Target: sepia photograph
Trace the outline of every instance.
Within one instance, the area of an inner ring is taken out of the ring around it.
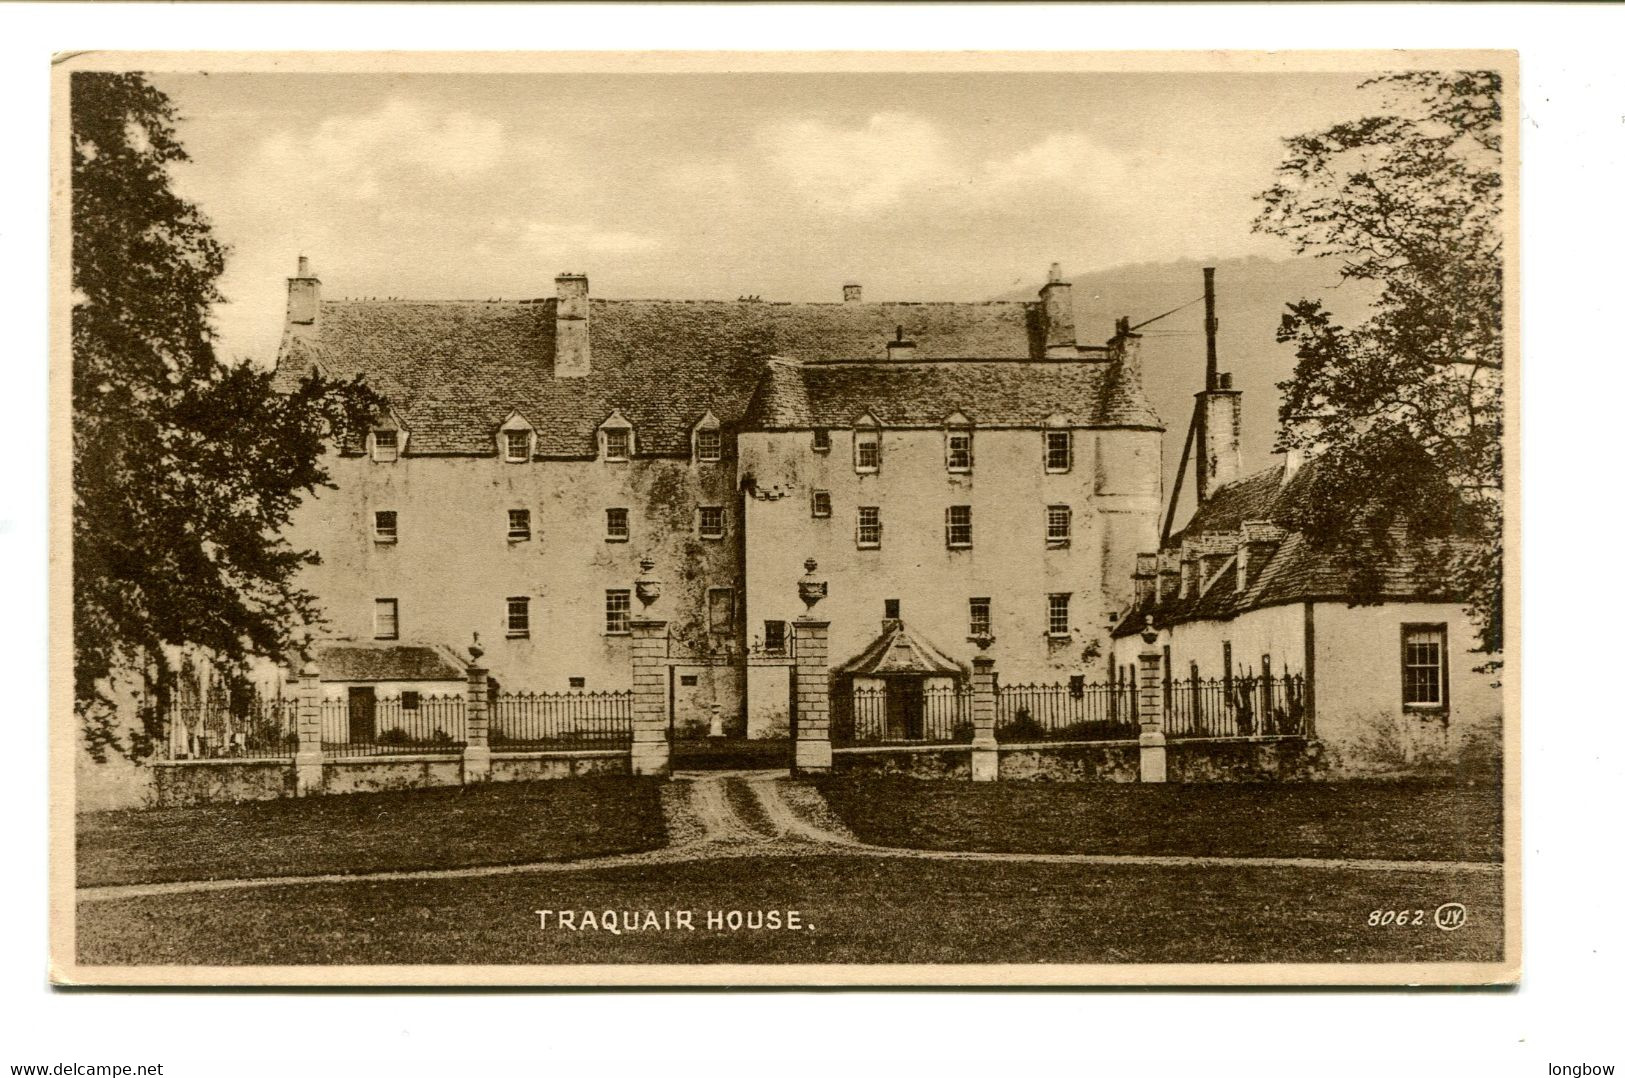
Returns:
[[[77,53],[53,63],[52,980],[71,985],[1510,985],[1520,979],[1517,54],[1509,51],[1299,53]]]

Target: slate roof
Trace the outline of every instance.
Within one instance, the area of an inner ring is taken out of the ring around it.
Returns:
[[[506,302],[323,301],[318,341],[288,338],[279,357],[276,382],[289,389],[314,366],[337,379],[361,374],[386,397],[407,431],[406,454],[493,454],[495,431],[515,410],[536,428],[540,456],[590,457],[596,454],[596,427],[618,408],[637,430],[639,454],[687,455],[691,429],[709,409],[728,428],[741,424],[770,356],[809,363],[830,360],[883,360],[899,325],[915,343],[917,359],[1033,360],[1043,357],[1041,303],[789,303],[595,299],[590,301],[591,373],[583,377],[554,379],[556,299]],[[1025,415],[1065,402],[1062,410],[1156,424],[1137,386],[1114,386],[1108,363],[1067,361],[1044,365],[1023,362],[993,370],[948,374],[1007,403],[1031,389],[1044,403],[1018,409]],[[804,416],[793,400],[762,402],[771,417]],[[902,387],[900,401],[917,391]]]
[[[898,619],[889,619],[883,624],[882,633],[857,655],[835,668],[832,674],[850,676],[903,676],[914,675],[963,677],[966,673],[965,668]]]
[[[957,410],[978,427],[1039,427],[1052,415],[1062,415],[1078,426],[1162,428],[1161,421],[1152,409],[1136,376],[1114,363],[1094,361],[1056,361],[961,360],[864,363],[770,363],[745,422],[750,429],[791,430],[821,426],[846,427],[868,412],[884,427],[936,427]]]
[[[467,676],[464,664],[446,649],[427,645],[378,643],[345,641],[320,643],[313,646],[322,681],[417,681],[462,680]]]
[[[1247,588],[1237,591],[1237,559],[1232,555],[1197,595],[1134,608],[1113,628],[1112,635],[1119,638],[1140,632],[1150,614],[1160,628],[1195,620],[1226,620],[1249,610],[1298,602],[1351,600],[1356,594],[1354,571],[1339,562],[1334,552],[1313,547],[1302,533],[1288,532],[1265,563],[1249,562]],[[1182,539],[1212,533],[1239,532],[1243,521],[1281,521],[1287,509],[1308,493],[1314,462],[1308,462],[1287,482],[1283,463],[1220,487],[1164,549],[1178,549]],[[1463,538],[1411,542],[1402,522],[1389,530],[1389,547],[1394,553],[1381,565],[1381,579],[1375,591],[1361,591],[1361,597],[1395,601],[1460,601],[1432,571],[1453,544],[1465,543]]]

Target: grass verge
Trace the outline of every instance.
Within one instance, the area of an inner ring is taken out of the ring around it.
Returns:
[[[1501,788],[1422,782],[1366,782],[1270,784],[1111,784],[973,783],[902,778],[833,776],[819,781],[819,788],[838,817],[865,842],[891,847],[1006,852],[1308,857],[1419,860],[1498,861],[1502,855]]]
[[[578,858],[651,849],[666,842],[656,780],[608,776],[554,781],[509,783],[190,807],[85,813],[78,815],[76,835],[79,886],[211,879],[440,868]]]
[[[320,964],[764,963],[1169,963],[1493,961],[1501,957],[1502,888],[1498,875],[1273,868],[1100,866],[827,856],[737,859],[473,879],[352,882],[82,903],[78,915],[78,955],[85,964],[281,965]],[[621,933],[541,929],[537,910],[692,911],[695,928]],[[798,931],[709,929],[705,911],[798,910],[808,928]],[[1419,925],[1372,927],[1370,913],[1382,909],[1423,909],[1429,916]],[[1466,904],[1469,919],[1459,931],[1439,931],[1431,913],[1446,901]]]

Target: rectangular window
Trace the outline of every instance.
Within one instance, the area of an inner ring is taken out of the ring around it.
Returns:
[[[946,545],[951,548],[969,548],[972,543],[971,507],[966,505],[956,505],[946,508]]]
[[[702,429],[696,432],[696,455],[699,460],[705,462],[714,462],[721,460],[722,450],[721,434],[719,429]]]
[[[880,465],[880,439],[879,432],[874,430],[859,430],[854,433],[854,469],[859,472],[877,472]]]
[[[948,432],[946,440],[946,463],[948,471],[962,473],[972,471],[972,436],[970,432],[957,430]]]
[[[970,614],[970,624],[969,635],[974,636],[986,635],[991,633],[991,599],[984,597],[974,597],[969,600]]]
[[[509,430],[504,433],[505,441],[505,459],[510,462],[520,462],[527,461],[530,456],[530,432],[525,430]]]
[[[1428,708],[1444,707],[1445,702],[1445,627],[1441,625],[1403,625],[1402,629],[1403,651],[1402,688],[1402,701],[1405,707]]]
[[[701,506],[699,510],[699,536],[703,539],[721,539],[724,535],[724,511],[722,506]]]
[[[857,544],[860,548],[878,548],[881,543],[881,524],[879,507],[871,506],[858,507]]]
[[[605,538],[606,542],[625,542],[629,540],[629,511],[625,508],[608,508],[606,512],[606,531]]]
[[[372,458],[377,461],[392,461],[397,459],[399,446],[398,431],[393,429],[377,429],[372,432],[373,446]]]
[[[508,528],[507,537],[510,542],[527,541],[531,538],[531,524],[530,511],[526,509],[509,509],[508,514]]]
[[[1067,430],[1050,430],[1045,432],[1045,471],[1052,473],[1063,473],[1071,470],[1072,462],[1072,443],[1071,432]]]
[[[884,612],[884,618],[891,620],[900,619],[900,599],[894,598],[889,598],[884,600],[883,608]]]
[[[610,634],[626,634],[630,632],[630,617],[631,609],[630,602],[631,592],[627,589],[611,589],[606,591],[606,614],[605,633]]]
[[[582,689],[586,688],[587,682],[586,677],[576,676],[568,677],[568,684],[571,689]]]
[[[708,616],[710,633],[729,634],[733,632],[734,612],[734,594],[732,588],[709,588],[708,595]]]
[[[1048,634],[1052,636],[1069,635],[1071,630],[1069,613],[1070,593],[1053,593],[1048,595]]]
[[[530,634],[529,597],[509,597],[506,601],[506,633],[509,638],[528,638]]]
[[[786,649],[786,622],[778,620],[764,621],[764,651],[773,654],[783,654]]]
[[[1069,545],[1071,536],[1071,511],[1068,505],[1049,505],[1047,509],[1047,519],[1046,542],[1049,547],[1063,547]]]
[[[832,516],[832,505],[830,492],[826,490],[813,490],[812,495],[812,516],[816,518],[826,518]]]
[[[399,631],[398,602],[393,598],[375,598],[374,621],[374,635],[376,639],[397,639]]]
[[[401,693],[401,706],[403,710],[410,711],[415,711],[420,709],[420,692],[407,690]]]
[[[829,452],[831,445],[830,435],[827,429],[820,428],[812,430],[812,449],[816,452]]]
[[[374,538],[377,543],[393,543],[398,540],[397,511],[375,511],[374,516]]]
[[[609,429],[604,432],[605,438],[605,457],[609,460],[626,460],[630,457],[631,434],[630,430],[624,429]]]
[[[686,674],[680,676],[680,685],[684,687],[696,687],[698,684],[698,675]]]

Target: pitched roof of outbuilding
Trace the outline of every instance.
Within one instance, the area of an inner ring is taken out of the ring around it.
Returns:
[[[429,645],[378,643],[350,641],[330,641],[315,644],[313,649],[321,680],[341,682],[354,681],[422,681],[461,680],[466,677],[466,666],[445,648]]]
[[[279,357],[276,384],[289,389],[314,366],[332,378],[361,375],[387,398],[408,434],[407,454],[494,453],[494,433],[515,410],[536,428],[540,456],[595,456],[597,426],[617,408],[636,427],[640,454],[687,454],[691,429],[709,409],[726,426],[742,421],[770,356],[811,363],[830,360],[883,360],[898,327],[915,342],[918,359],[1035,360],[1043,355],[1040,303],[788,303],[595,299],[590,301],[591,372],[584,377],[554,378],[556,300],[501,302],[323,301],[317,341],[288,337]],[[948,376],[975,380],[986,392],[1007,403],[1028,392],[1065,411],[1143,426],[1150,413],[1138,386],[1114,385],[1109,363],[1014,363],[999,369]],[[788,384],[762,403],[773,417],[805,414]],[[899,384],[904,400],[918,393]]]
[[[965,668],[919,634],[907,627],[901,619],[888,619],[883,625],[881,633],[857,655],[836,667],[831,673],[852,676],[892,676],[913,675],[936,676],[964,676]]]
[[[1138,606],[1113,627],[1112,636],[1124,637],[1142,630],[1149,614],[1161,628],[1194,620],[1224,620],[1251,609],[1299,602],[1352,600],[1417,601],[1459,601],[1438,571],[1450,549],[1468,541],[1462,537],[1412,541],[1403,522],[1392,526],[1387,535],[1389,553],[1382,559],[1375,588],[1357,587],[1357,569],[1341,561],[1336,551],[1315,546],[1301,533],[1288,531],[1263,562],[1249,561],[1246,587],[1238,590],[1238,560],[1232,556],[1197,594]],[[1290,508],[1309,495],[1315,462],[1309,461],[1288,481],[1282,463],[1220,487],[1164,549],[1178,549],[1182,540],[1205,534],[1238,532],[1245,521],[1280,522]]]

